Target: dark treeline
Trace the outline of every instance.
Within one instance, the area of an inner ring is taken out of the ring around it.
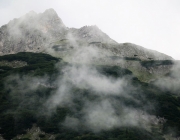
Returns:
[[[123,77],[128,79],[130,84],[141,89],[142,97],[136,90],[132,91],[133,98],[136,99],[141,100],[141,104],[131,101],[130,99],[113,96],[110,98],[115,99],[132,108],[144,110],[148,100],[152,104],[156,103],[156,107],[147,109],[145,110],[150,114],[155,115],[160,117],[164,117],[167,121],[157,128],[152,126],[152,132],[148,131],[142,128],[132,127],[133,126],[115,128],[110,130],[94,133],[89,130],[80,130],[76,131],[66,128],[61,124],[67,115],[72,116],[77,115],[68,107],[57,107],[55,112],[48,116],[46,116],[46,110],[43,103],[54,93],[55,88],[48,88],[40,85],[37,89],[33,89],[23,94],[23,88],[18,88],[18,83],[12,79],[7,82],[7,78],[12,75],[20,75],[20,80],[23,76],[38,77],[42,77],[45,75],[49,76],[48,82],[50,83],[56,80],[56,78],[62,75],[64,73],[60,70],[69,64],[65,63],[60,59],[55,58],[49,55],[40,53],[27,53],[23,52],[23,53],[1,56],[0,60],[12,61],[17,60],[27,62],[28,65],[20,68],[13,68],[5,66],[0,66],[0,134],[6,139],[11,139],[20,134],[24,134],[28,128],[31,128],[33,124],[37,124],[44,132],[56,135],[56,140],[104,140],[104,139],[111,140],[164,140],[163,135],[170,133],[170,130],[176,130],[175,137],[180,136],[180,97],[169,92],[160,90],[160,89],[152,84],[149,84],[141,82],[135,77],[133,75],[131,71],[115,66],[94,66],[100,73],[109,77],[118,78]],[[81,99],[82,96],[87,96],[88,99],[93,100],[97,100],[96,96],[90,93],[93,91],[73,87],[73,92],[77,97],[75,101],[77,109],[81,110],[83,102]],[[170,60],[156,63],[149,61],[151,62],[142,62],[143,66],[147,67],[151,65],[167,64],[171,64]],[[14,89],[6,87],[6,83],[12,85]],[[56,62],[60,62],[58,68],[56,66]],[[39,137],[43,137],[43,135]]]

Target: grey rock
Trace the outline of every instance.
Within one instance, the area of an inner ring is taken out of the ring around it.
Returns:
[[[81,40],[81,41],[89,43],[94,42],[100,42],[104,43],[117,44],[117,42],[112,39],[106,34],[101,31],[96,25],[92,26],[86,26],[79,28],[81,29],[70,28],[69,31],[73,36],[76,40]]]
[[[134,44],[128,43],[119,44],[108,36],[108,35],[104,33],[96,26],[85,26],[79,29],[73,28],[67,28],[57,14],[53,9],[49,9],[42,13],[38,14],[32,11],[23,16],[18,19],[14,19],[5,25],[0,28],[0,55],[8,54],[27,51],[28,52],[44,52],[51,53],[49,50],[55,45],[59,45],[61,49],[56,50],[65,50],[68,48],[73,48],[76,44],[77,46],[81,45],[91,47],[97,47],[103,51],[107,51],[111,55],[125,57],[133,57],[145,60],[151,59],[158,60],[172,59],[172,58],[164,54],[155,51],[149,50]],[[62,39],[67,39],[70,41],[66,45],[62,45]]]
[[[130,43],[118,43],[112,39],[106,34],[100,30],[97,26],[85,26],[79,29],[66,27],[55,11],[53,9],[49,9],[44,12],[37,14],[36,12],[32,11],[21,17],[17,19],[14,19],[5,25],[0,28],[0,55],[10,54],[14,53],[23,52],[41,52],[48,53],[54,56],[60,57],[69,62],[86,63],[100,64],[107,65],[116,65],[127,68],[132,71],[138,76],[140,72],[145,73],[144,77],[148,77],[148,74],[163,75],[169,72],[172,66],[163,66],[155,67],[148,69],[141,66],[139,62],[133,61],[123,61],[124,58],[136,59],[140,61],[159,60],[173,60],[173,58],[169,56],[159,52],[152,50],[147,49],[143,47]]]
[[[32,11],[23,16],[18,19],[15,19],[11,21],[6,25],[2,26],[0,29],[0,55],[8,54],[27,51],[28,52],[40,52],[44,50],[47,46],[48,43],[52,40],[64,35],[66,33],[67,29],[61,20],[53,9],[49,9],[44,12],[45,13],[36,14],[36,13]]]

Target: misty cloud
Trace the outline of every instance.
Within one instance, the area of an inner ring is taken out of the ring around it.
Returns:
[[[72,53],[72,59],[74,59],[74,63],[72,63],[63,68],[61,66],[58,70],[63,72],[63,75],[59,75],[54,81],[50,81],[48,76],[42,77],[14,76],[10,76],[6,82],[7,88],[9,88],[12,95],[16,92],[14,91],[19,89],[21,99],[20,106],[26,104],[30,105],[33,103],[37,102],[41,104],[39,108],[39,115],[43,114],[49,116],[54,113],[56,113],[56,109],[59,107],[63,107],[67,108],[74,114],[73,116],[69,114],[66,117],[64,122],[60,124],[67,127],[72,129],[79,130],[83,128],[85,130],[90,130],[94,132],[99,132],[103,130],[107,130],[115,128],[127,126],[131,126],[142,127],[147,129],[148,124],[151,124],[156,117],[147,113],[145,109],[154,106],[149,104],[144,105],[141,109],[128,105],[124,102],[127,100],[136,104],[141,104],[141,99],[135,98],[134,93],[136,92],[141,98],[146,99],[141,95],[142,91],[139,87],[134,87],[130,82],[131,76],[125,76],[122,78],[109,76],[104,74],[99,71],[94,64],[96,61],[94,60],[101,58],[101,50],[96,47],[90,46],[83,46],[81,47],[77,46],[75,53]],[[36,96],[35,90],[39,90],[41,86],[52,90],[49,96],[40,101]],[[28,98],[23,96],[28,92]],[[79,43],[75,42],[76,43],[70,42],[76,45]],[[70,37],[75,41],[73,36]],[[30,95],[34,92],[33,96]]]
[[[177,61],[172,68],[169,74],[169,75],[157,80],[155,83],[155,85],[159,87],[163,90],[167,91],[167,90],[176,94],[180,94],[179,90],[180,92],[180,63]]]
[[[49,83],[48,81],[48,77],[44,76],[45,77],[33,77],[33,78],[28,76],[12,75],[10,77],[9,75],[6,79],[5,85],[6,89],[9,89],[13,91],[15,86],[16,87],[18,87],[15,89],[21,90],[25,93],[29,91],[31,91],[36,90],[39,86],[43,86],[48,87],[48,85],[45,85]]]
[[[63,69],[64,75],[57,80],[58,89],[55,92],[47,101],[46,104],[48,107],[50,113],[57,107],[62,107],[66,106],[70,108],[73,113],[77,115],[73,116],[66,116],[66,118],[62,125],[75,130],[83,129],[84,130],[90,130],[94,132],[99,132],[103,130],[107,130],[119,127],[130,126],[142,127],[148,129],[147,125],[153,123],[155,124],[156,117],[148,114],[145,110],[138,109],[133,107],[129,107],[117,98],[123,98],[136,103],[140,105],[141,101],[134,97],[134,89],[140,95],[142,91],[138,87],[134,87],[126,77],[122,78],[107,76],[99,72],[93,65],[88,65],[93,62],[92,57],[99,57],[97,50],[93,48],[83,47],[85,48],[80,48],[79,49],[72,58],[75,58],[81,56],[82,61],[79,61],[79,65],[75,63]],[[92,100],[87,97],[88,95],[84,95],[81,93],[74,92],[74,87],[78,89],[90,91],[90,97],[93,96]],[[77,104],[75,100],[79,99],[82,103],[79,109],[76,108]],[[149,104],[144,106],[144,109],[150,107],[154,106]],[[157,119],[156,124],[159,124]],[[83,50],[83,54],[81,50],[81,49]]]
[[[83,115],[79,118],[73,117],[71,116],[67,116],[63,125],[71,129],[79,130],[83,129],[84,130],[90,130],[96,133],[101,131],[108,130],[121,127],[133,127],[131,126],[140,127],[149,130],[150,130],[150,124],[155,124],[155,125],[159,124],[159,120],[154,115],[150,115],[141,110],[136,109],[134,108],[130,108],[117,101],[114,101],[107,98],[96,101],[90,101],[92,102],[86,101],[86,102],[82,110],[81,110],[77,112]]]

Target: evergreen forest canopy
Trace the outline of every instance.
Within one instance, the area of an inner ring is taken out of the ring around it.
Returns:
[[[27,130],[32,128],[35,124],[40,130],[46,133],[38,134],[37,138],[44,139],[48,139],[48,135],[53,135],[56,140],[116,140],[164,140],[168,137],[175,138],[180,137],[180,100],[179,91],[173,91],[159,87],[154,82],[146,83],[138,80],[130,70],[117,66],[95,65],[72,64],[63,61],[62,59],[53,57],[47,54],[39,53],[22,52],[20,53],[0,56],[0,61],[6,62],[21,61],[28,64],[21,66],[15,68],[1,64],[0,67],[0,133],[5,140],[17,139],[17,136],[23,134],[20,139],[32,139],[32,135]],[[156,65],[173,65],[173,62],[168,60],[158,61],[155,60],[151,61],[142,61],[141,63],[144,67],[148,67]],[[170,72],[167,76],[171,76]]]

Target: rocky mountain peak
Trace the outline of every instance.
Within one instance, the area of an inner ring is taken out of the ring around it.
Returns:
[[[40,19],[44,21],[54,23],[52,22],[57,22],[57,23],[62,25],[65,26],[61,19],[60,19],[58,15],[55,11],[54,9],[47,9],[46,11],[41,14],[40,15]]]
[[[109,56],[128,57],[134,57],[145,60],[153,59],[156,60],[160,60],[173,59],[166,55],[153,51],[144,48],[130,43],[126,43],[120,44],[115,41],[109,37],[106,33],[102,32],[96,25],[90,26],[84,26],[78,29],[74,28],[67,28],[59,17],[54,9],[47,9],[45,12],[37,14],[36,12],[32,11],[19,18],[15,19],[11,21],[6,25],[2,26],[0,29],[0,55],[21,52],[25,51],[36,52],[45,52],[51,53],[46,50],[52,49],[55,45],[56,50],[61,50],[60,53],[69,55],[69,51],[75,51],[71,49],[73,48],[74,44],[79,45],[93,47],[97,47],[101,50],[100,53],[102,53],[102,49],[106,55],[108,51]]]
[[[112,39],[106,34],[99,29],[96,25],[92,25],[94,26],[84,26],[79,29],[71,28],[70,31],[76,39],[81,40],[84,42],[88,42],[89,43],[94,42],[109,43],[113,44],[117,44],[117,42]]]
[[[43,51],[49,43],[52,40],[64,35],[67,31],[67,28],[57,14],[53,9],[49,9],[45,11],[45,12],[37,14],[36,12],[32,11],[19,18],[14,19],[10,21],[7,25],[2,26],[0,29],[0,55],[1,55],[20,52],[24,51],[39,52]]]
[[[42,13],[45,15],[51,16],[55,16],[58,17],[57,13],[56,12],[53,8],[51,8],[46,10]]]
[[[38,14],[36,12],[32,10],[33,11],[28,12],[25,16],[36,16]]]
[[[37,14],[36,12],[32,11],[31,11],[23,16],[17,19],[17,18],[9,22],[7,25],[9,29],[13,28],[17,28],[19,29],[23,27],[27,29],[26,30],[30,29],[32,30],[36,29],[37,30],[42,31],[43,28],[58,28],[58,27],[62,28],[66,28],[64,24],[60,18],[58,16],[56,12],[52,9],[49,9],[45,11],[45,12]],[[10,31],[10,35],[12,32],[13,31]]]

